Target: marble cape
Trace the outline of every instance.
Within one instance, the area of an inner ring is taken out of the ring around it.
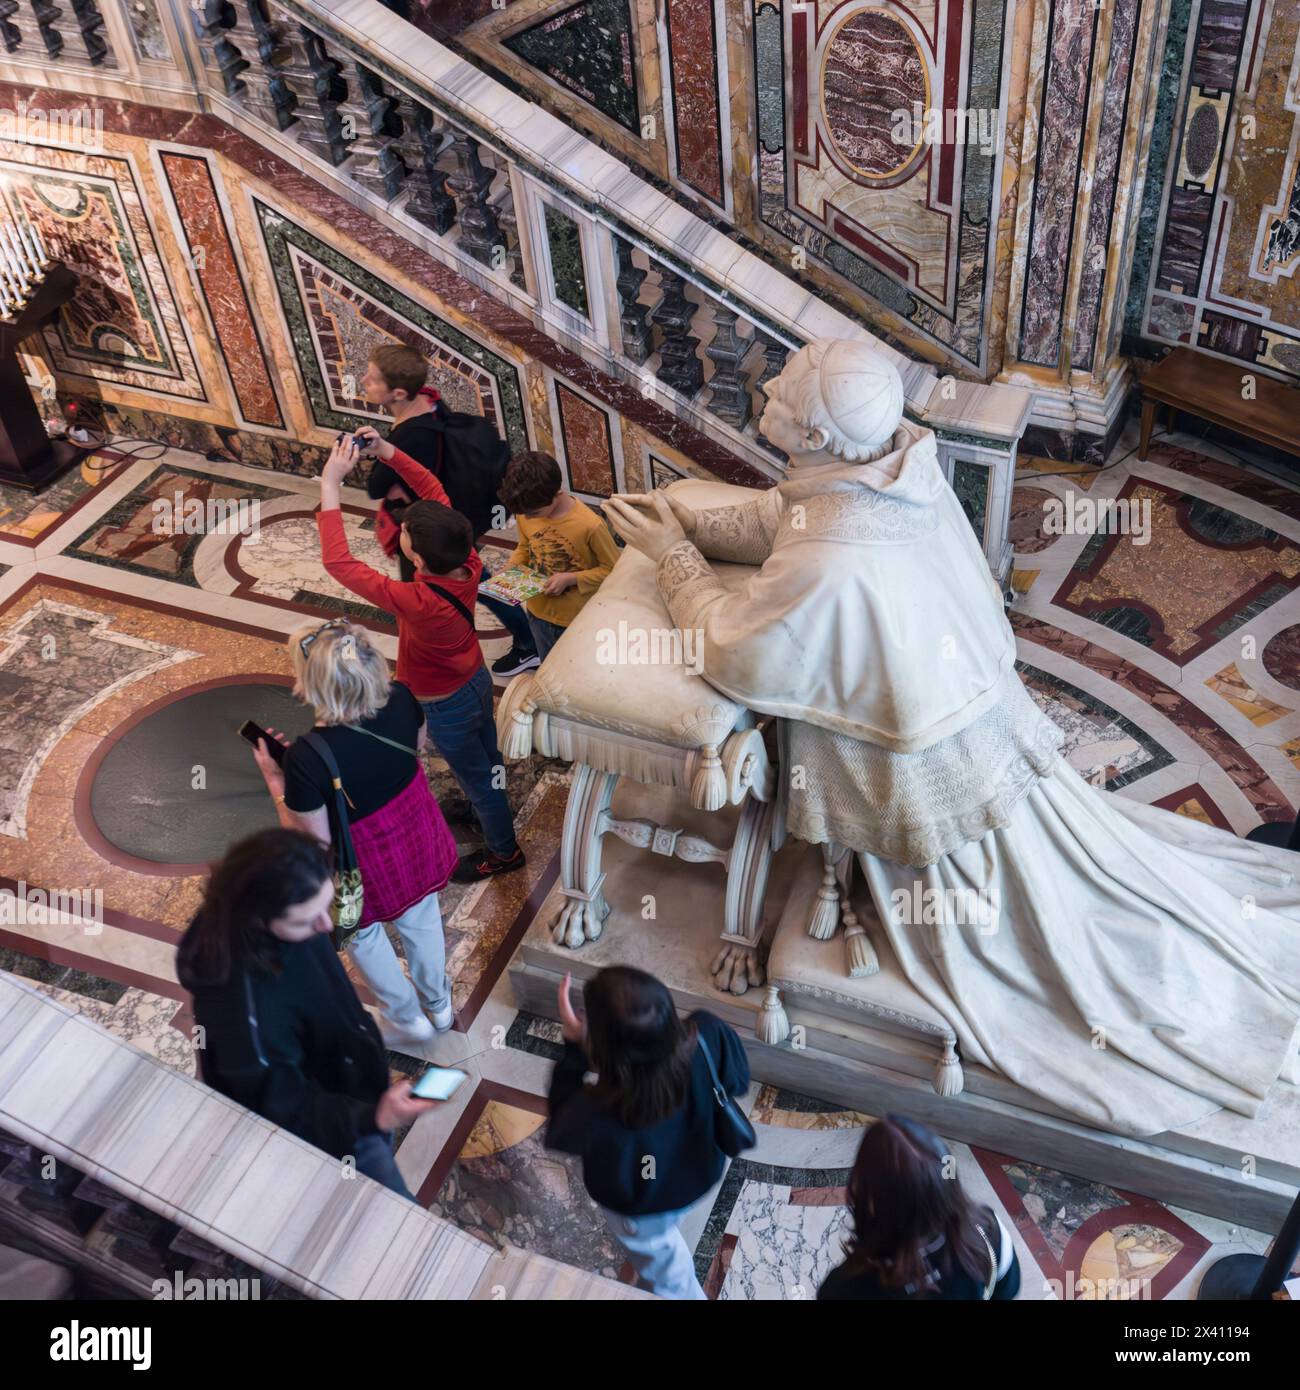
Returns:
[[[1037,708],[1014,671],[1014,638],[979,546],[934,457],[933,438],[904,424],[887,455],[870,463],[801,467],[754,502],[697,512],[694,539],[674,546],[659,562],[658,586],[677,626],[703,630],[704,678],[755,710],[781,716],[781,786],[786,826],[799,838],[854,850],[889,949],[907,979],[955,1028],[965,1060],[992,1068],[1068,1115],[1107,1129],[1144,1137],[1197,1122],[1223,1107],[1254,1117],[1280,1077],[1295,1080],[1300,1004],[1300,855],[1256,847],[1220,830],[1095,789],[1060,757],[1061,734]],[[743,589],[727,592],[704,557],[761,565]],[[941,911],[921,922],[904,921],[895,904],[913,900],[918,883]],[[972,892],[992,913],[965,914]]]

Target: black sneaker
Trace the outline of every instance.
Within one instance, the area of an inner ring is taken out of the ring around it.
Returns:
[[[503,676],[511,676],[536,668],[540,665],[540,659],[536,651],[522,653],[517,646],[512,646],[507,653],[493,662],[491,668],[494,675]]]
[[[521,868],[526,864],[526,858],[521,848],[517,848],[514,855],[508,858],[503,858],[486,849],[462,857],[452,875],[452,881],[458,883],[475,883],[496,875],[511,872]]]

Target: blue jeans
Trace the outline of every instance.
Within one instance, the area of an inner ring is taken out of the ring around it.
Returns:
[[[359,1135],[354,1145],[354,1156],[357,1171],[413,1202],[417,1199],[409,1190],[396,1164],[390,1135],[378,1132]]]
[[[522,605],[511,604],[492,596],[480,593],[477,601],[491,612],[500,622],[510,635],[513,645],[522,655],[535,651],[535,642],[528,616]]]
[[[493,783],[503,781],[504,763],[498,744],[492,700],[493,683],[487,668],[482,665],[473,677],[450,696],[421,702],[430,738],[474,808],[489,849],[499,857],[510,858],[517,849],[511,810],[503,787]]]
[[[527,620],[539,658],[544,661],[547,655],[566,631],[565,627],[550,622],[537,617],[531,613],[527,613]]]
[[[696,1276],[691,1254],[677,1225],[689,1208],[671,1212],[631,1217],[619,1214],[602,1207],[601,1212],[610,1231],[624,1248],[637,1275],[638,1286],[663,1298],[690,1301],[706,1300],[706,1295]]]

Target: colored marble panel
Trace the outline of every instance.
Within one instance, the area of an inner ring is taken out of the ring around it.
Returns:
[[[53,258],[65,262],[78,276],[78,289],[43,335],[55,372],[107,380],[202,402],[206,397],[129,159],[42,146],[9,144],[0,164],[7,202],[38,228]]]
[[[586,277],[583,261],[580,229],[574,219],[547,203],[544,207],[544,219],[551,264],[554,297],[584,317],[589,317]]]
[[[1300,691],[1300,625],[1290,625],[1274,635],[1267,643],[1262,654],[1262,660],[1266,670],[1273,679],[1289,688]]]
[[[155,61],[170,61],[171,53],[155,0],[129,0],[123,7],[131,32],[133,42],[138,54],[143,58]]]
[[[1235,663],[1230,664],[1206,680],[1206,686],[1231,704],[1257,727],[1262,727],[1295,711],[1271,700],[1253,688],[1242,674]]]
[[[281,429],[284,423],[267,362],[207,158],[164,152],[160,159],[172,194],[242,416],[246,422]]]
[[[610,497],[617,487],[609,417],[605,412],[561,383],[556,382],[556,393],[564,457],[567,466],[570,488],[577,492],[603,497]]]
[[[921,131],[915,132],[917,140],[900,143],[896,137],[896,111],[912,112],[914,102],[924,110],[929,106],[927,63],[910,29],[892,12],[875,9],[856,11],[832,32],[821,71],[821,94],[830,143],[850,169],[867,176],[886,177],[899,173],[921,146]]]
[[[420,349],[431,361],[431,382],[443,392],[451,408],[485,415],[517,451],[528,448],[519,369],[265,204],[254,201],[275,280],[316,421],[322,426],[348,429],[388,418],[360,398],[359,387],[371,349],[384,342],[403,342]]]
[[[1207,309],[1202,312],[1200,331],[1200,345],[1215,352],[1251,363],[1255,362],[1262,348],[1261,324],[1219,312]]]
[[[1238,60],[1251,0],[1204,0],[1201,10],[1190,81],[1207,90],[1230,90],[1235,82]]]
[[[677,169],[682,180],[718,204],[724,199],[721,119],[718,88],[718,61],[713,0],[665,0],[664,10],[669,53]]]
[[[958,459],[953,466],[952,486],[978,538],[983,543],[987,512],[987,497],[990,480],[990,470],[987,466]]]
[[[1145,479],[1130,478],[1118,496],[1149,511],[1148,541],[1138,546],[1138,535],[1097,533],[1084,548],[1053,601],[1151,647],[1182,666],[1294,590],[1300,582],[1300,550],[1276,532],[1210,503]]]
[[[502,40],[505,48],[628,130],[640,135],[636,80],[633,61],[632,34],[633,22],[628,0],[584,0]]]
[[[1088,0],[1054,0],[1050,12],[1048,69],[1043,91],[1026,270],[1019,356],[1024,362],[1053,367],[1059,362],[1066,284],[1070,267],[1077,196],[1098,8]]]
[[[1194,295],[1198,292],[1214,200],[1213,196],[1201,191],[1176,188],[1171,192],[1156,282],[1158,288]]]
[[[1118,0],[1112,23],[1108,72],[1096,148],[1087,227],[1080,253],[1082,260],[1072,366],[1087,370],[1093,365],[1096,333],[1105,282],[1107,254],[1109,249],[1123,133],[1129,106],[1129,87],[1140,0]]]

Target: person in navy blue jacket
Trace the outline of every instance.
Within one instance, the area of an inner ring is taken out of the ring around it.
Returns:
[[[688,1248],[677,1226],[683,1214],[719,1181],[727,1160],[716,1139],[716,1102],[702,1043],[708,1048],[723,1087],[730,1096],[742,1095],[751,1080],[747,1058],[735,1029],[703,1010],[680,1020],[667,987],[648,973],[622,966],[603,969],[584,987],[585,1023],[573,1012],[567,975],[558,995],[565,1053],[556,1066],[550,1089],[547,1146],[582,1158],[584,1183],[635,1268],[640,1286],[665,1298],[704,1300]]]

